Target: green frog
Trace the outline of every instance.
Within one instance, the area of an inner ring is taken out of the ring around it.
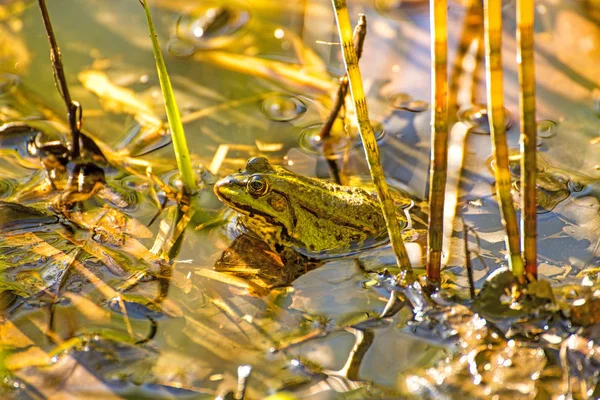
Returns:
[[[582,174],[552,166],[545,158],[538,154],[537,159],[536,190],[536,201],[538,208],[538,214],[546,213],[551,211],[561,203],[575,193],[585,194],[584,189],[589,188],[593,191],[594,184],[593,179]],[[514,194],[518,197],[520,194],[520,158],[516,157],[511,157],[509,165],[514,181]]]
[[[244,170],[226,177],[216,183],[214,190],[219,199],[228,206],[240,214],[239,223],[269,245],[271,249],[279,252],[288,247],[303,255],[318,259],[346,255],[361,249],[373,247],[388,241],[386,225],[379,202],[375,196],[360,187],[349,187],[317,179],[302,176],[289,171],[282,167],[271,165],[266,158],[257,157],[249,159]],[[399,215],[401,224],[406,227],[406,217]]]

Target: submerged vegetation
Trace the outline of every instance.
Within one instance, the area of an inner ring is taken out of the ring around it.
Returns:
[[[600,278],[600,207],[597,76],[593,72],[599,56],[583,44],[600,44],[600,10],[594,2],[567,5],[519,0],[515,4],[492,0],[448,4],[444,1],[331,1],[274,3],[262,0],[223,2],[141,0],[108,5],[98,1],[69,0],[59,4],[7,0],[0,9],[0,163],[0,393],[3,398],[305,399],[309,398],[600,398]],[[39,62],[41,29],[48,38],[54,82],[64,106],[55,104],[49,65]],[[578,63],[564,56],[568,51],[581,52]],[[519,109],[516,125],[506,107]],[[500,56],[509,50],[518,63]]]

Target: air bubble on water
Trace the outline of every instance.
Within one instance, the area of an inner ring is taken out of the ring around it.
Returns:
[[[192,43],[199,49],[213,49],[223,47],[233,42],[235,38],[240,33],[250,20],[250,13],[239,5],[234,6],[216,5],[207,5],[199,7],[187,14],[181,16],[178,21],[176,27],[176,34],[179,39],[186,42]]]
[[[421,112],[426,111],[429,107],[429,103],[423,100],[414,100],[411,95],[403,92],[397,92],[399,93],[394,93],[388,96],[388,100],[391,106],[397,109],[403,110],[411,112]]]
[[[296,97],[280,94],[273,94],[263,100],[261,107],[263,114],[270,120],[278,122],[288,122],[298,118],[307,111],[307,107],[301,100]]]
[[[344,132],[332,132],[329,138],[324,140],[321,136],[321,129],[324,124],[318,123],[304,128],[300,134],[299,141],[299,145],[301,149],[309,153],[322,155],[326,150],[331,155],[339,154],[343,153],[348,146],[355,147],[361,146],[362,142],[357,127],[351,126],[349,135]],[[385,134],[383,125],[377,121],[372,121],[372,127],[377,141],[381,140]]]
[[[469,132],[480,134],[490,134],[490,125],[488,116],[487,105],[475,104],[460,110],[457,115],[459,120],[472,129]],[[505,125],[506,129],[509,129],[511,124],[511,119],[509,111],[505,108]]]
[[[548,119],[542,119],[537,122],[537,135],[540,137],[545,139],[553,137],[556,135],[556,130],[557,124],[555,121]]]
[[[409,94],[401,92],[397,93],[395,93],[389,96],[388,99],[392,107],[399,109],[405,109],[407,105],[411,102],[412,98]]]
[[[197,48],[194,45],[179,39],[172,39],[167,45],[167,50],[170,55],[177,58],[187,58],[193,55]]]
[[[427,111],[429,108],[429,103],[423,100],[413,100],[408,103],[404,109],[407,111],[413,112],[417,113]]]

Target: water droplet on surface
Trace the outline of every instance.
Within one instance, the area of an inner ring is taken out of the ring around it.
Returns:
[[[319,123],[306,127],[301,133],[299,139],[299,145],[301,149],[309,153],[323,155],[326,150],[330,155],[342,153],[348,146],[357,147],[361,146],[362,142],[357,127],[353,126],[350,129],[350,135],[340,132],[332,133],[329,139],[323,140],[320,135],[320,131],[323,124]],[[379,121],[372,121],[372,125],[376,140],[379,141],[384,137],[385,133],[383,126]]]
[[[459,120],[471,128],[470,132],[480,134],[490,134],[490,125],[486,105],[476,104],[460,110],[457,115]],[[506,129],[509,129],[511,125],[511,119],[509,111],[505,108],[505,123]]]
[[[250,13],[237,5],[237,7],[216,5],[207,5],[196,8],[191,12],[180,17],[176,26],[176,34],[179,39],[192,43],[199,49],[212,49],[225,46],[232,42],[236,35],[240,33],[242,29],[248,22],[250,18]]]
[[[264,115],[270,120],[280,122],[286,122],[291,121],[299,117],[307,111],[306,105],[299,99],[295,97],[279,94],[273,94],[262,101],[261,109]]]
[[[542,138],[547,139],[545,138],[550,138],[555,136],[556,132],[557,123],[554,121],[548,119],[544,119],[537,122],[537,135]]]

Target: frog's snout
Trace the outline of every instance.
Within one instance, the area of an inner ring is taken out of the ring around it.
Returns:
[[[224,200],[223,196],[226,191],[226,189],[230,184],[229,179],[230,178],[226,177],[221,179],[216,182],[213,189],[215,194],[220,200]]]
[[[236,179],[230,176],[228,176],[223,178],[216,182],[213,189],[216,196],[222,201],[227,203],[231,201],[232,198],[238,190],[237,188],[240,186],[240,182]]]

